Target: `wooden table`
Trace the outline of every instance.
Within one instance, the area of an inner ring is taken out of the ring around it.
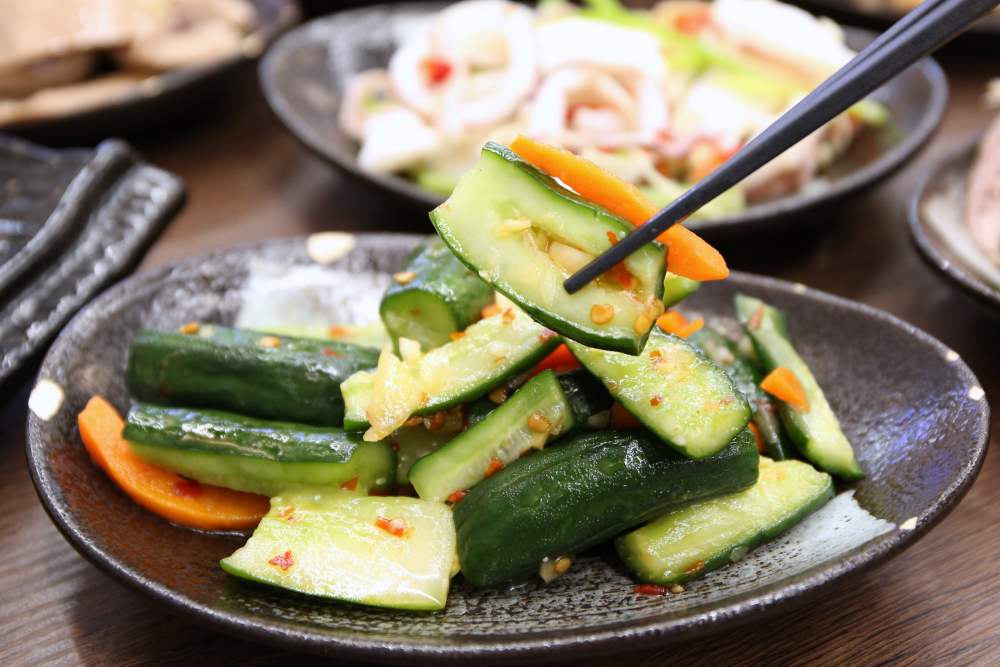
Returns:
[[[994,447],[978,480],[960,506],[916,546],[876,570],[850,580],[822,602],[786,613],[763,625],[752,625],[686,645],[669,646],[643,657],[642,664],[893,664],[938,665],[1000,662],[1000,568],[995,564],[1000,550],[1000,452]],[[23,388],[0,414],[0,664],[28,665],[54,662],[122,665],[220,660],[265,664],[289,659],[288,654],[203,630],[100,573],[64,542],[38,503],[24,464],[24,426],[27,390]],[[248,78],[244,94],[197,124],[137,142],[153,162],[182,176],[190,187],[189,203],[144,260],[145,268],[252,239],[308,233],[326,229],[428,229],[423,217],[362,193],[302,150],[274,120]],[[1000,57],[977,53],[948,53],[944,60],[954,92],[944,127],[919,161],[872,194],[842,208],[842,224],[825,232],[739,243],[723,249],[734,267],[798,281],[882,308],[926,330],[960,353],[975,371],[993,404],[1000,407],[1000,324],[931,273],[911,247],[904,223],[904,204],[922,164],[986,123],[981,97],[987,78],[1000,74]],[[993,417],[994,446],[1000,434],[1000,408]]]

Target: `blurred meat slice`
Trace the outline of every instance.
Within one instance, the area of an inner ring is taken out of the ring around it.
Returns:
[[[133,40],[128,46],[116,52],[115,57],[123,67],[159,71],[205,64],[227,58],[239,52],[242,39],[254,27],[255,9],[244,0],[120,0],[125,28]]]
[[[119,10],[119,0],[4,0],[0,5],[0,97],[22,97],[42,88],[81,80],[91,73],[93,66],[93,51],[122,46],[127,43],[128,37],[122,26]]]
[[[966,221],[972,236],[993,262],[1000,265],[1000,117],[998,117],[987,132],[980,146],[978,156],[970,175],[966,206]]]

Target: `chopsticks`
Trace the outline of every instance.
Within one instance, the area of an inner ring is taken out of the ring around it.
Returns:
[[[708,176],[692,187],[646,222],[563,282],[567,293],[574,293],[655,238],[673,224],[687,217],[732,187],[921,58],[940,47],[999,4],[1000,0],[927,0],[898,21],[853,58]]]

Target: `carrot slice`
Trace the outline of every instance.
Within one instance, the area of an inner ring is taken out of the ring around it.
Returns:
[[[597,165],[566,150],[519,135],[511,144],[510,149],[523,159],[566,184],[583,197],[599,205],[636,226],[645,224],[658,210],[637,187],[620,179]],[[667,260],[669,271],[699,281],[722,280],[730,275],[725,260],[717,250],[695,234],[678,223],[662,233],[658,238],[668,249]]]
[[[552,370],[557,373],[572,370],[580,367],[579,363],[565,344],[561,344],[557,348],[534,367],[531,372],[531,378],[546,370]]]
[[[609,423],[612,428],[621,429],[632,429],[641,427],[641,422],[624,408],[620,403],[616,401],[612,404]]]
[[[78,417],[78,425],[83,442],[91,457],[128,496],[150,511],[178,524],[208,530],[227,530],[254,527],[269,510],[269,499],[263,496],[195,483],[167,470],[148,463],[133,453],[127,441],[121,437],[124,422],[113,406],[100,396],[93,396]]]
[[[760,385],[762,389],[784,402],[803,411],[809,411],[809,403],[801,384],[793,372],[785,367],[777,367],[763,379]]]
[[[664,313],[657,319],[657,325],[666,332],[677,336],[681,338],[686,338],[698,331],[704,326],[704,319],[700,317],[690,321],[677,311],[672,310]]]

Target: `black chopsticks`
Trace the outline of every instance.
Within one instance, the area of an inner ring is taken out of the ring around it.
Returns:
[[[649,220],[563,282],[567,292],[574,293],[652,240],[676,222],[690,215],[804,138],[918,60],[946,43],[999,4],[1000,0],[927,0],[901,19],[856,56],[708,176],[661,210]]]

